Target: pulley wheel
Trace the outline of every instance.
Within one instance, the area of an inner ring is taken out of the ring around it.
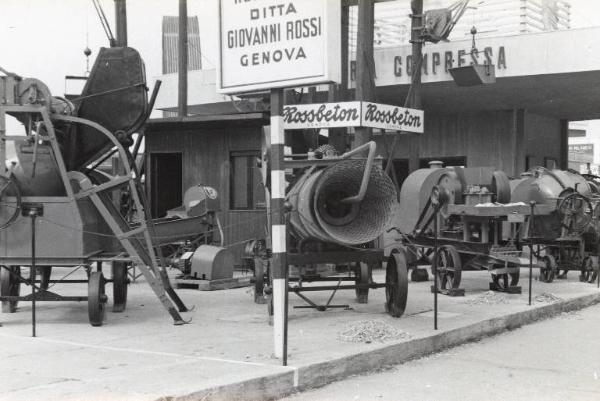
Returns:
[[[0,266],[0,296],[20,296],[20,266]],[[18,301],[2,301],[2,313],[14,313],[17,307]]]
[[[103,324],[105,316],[105,305],[107,301],[107,298],[105,294],[105,281],[102,272],[91,272],[88,281],[88,316],[91,325],[97,327]]]
[[[367,263],[361,262],[360,263],[356,263],[354,268],[356,277],[355,287],[355,291],[356,297],[358,303],[364,304],[368,303],[369,285],[372,281],[371,274],[371,268]]]
[[[128,286],[129,282],[128,275],[128,262],[113,262],[112,267],[113,289],[113,312],[118,313],[123,312],[126,307]]]
[[[386,311],[393,317],[400,317],[404,312],[406,307],[408,290],[408,268],[406,255],[406,251],[402,248],[392,252],[388,259],[386,269]]]
[[[460,255],[454,246],[447,245],[439,248],[438,251],[437,265],[438,285],[438,290],[446,290],[459,288],[461,280],[462,266]]]
[[[555,258],[551,255],[547,255],[542,258],[543,264],[540,268],[540,281],[546,283],[551,283],[554,279],[557,268]]]

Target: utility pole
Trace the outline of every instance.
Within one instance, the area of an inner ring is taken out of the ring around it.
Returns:
[[[179,0],[179,12],[178,35],[178,116],[183,117],[187,116],[188,72],[188,34],[187,23],[188,19],[187,14],[187,0]]]
[[[375,67],[373,55],[374,33],[374,0],[358,0],[357,48],[356,49],[356,100],[365,101],[375,101]],[[370,140],[372,131],[370,128],[366,128],[360,127],[355,130],[355,135],[353,149],[366,143]]]
[[[127,34],[127,21],[126,4],[126,0],[114,0],[115,4],[115,14],[116,36],[116,47],[126,47],[128,43]]]
[[[423,40],[421,34],[423,27],[423,0],[411,0],[411,32],[412,54],[412,85],[411,98],[408,107],[418,109],[422,109],[422,99],[421,95],[422,51]],[[409,145],[410,149],[409,154],[409,172],[419,169],[420,147],[420,134],[409,134]]]

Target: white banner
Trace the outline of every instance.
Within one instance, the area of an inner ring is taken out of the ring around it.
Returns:
[[[424,133],[424,111],[421,110],[367,102],[362,102],[362,126],[367,127],[420,133]]]
[[[278,0],[220,0],[219,49],[220,53],[218,73],[218,92],[229,94],[341,81],[341,4],[339,0],[298,0],[282,2]]]
[[[367,127],[418,133],[424,133],[424,114],[423,110],[393,106],[368,102],[354,101],[350,102],[325,103],[315,104],[287,105],[283,106],[283,119],[284,129],[332,128],[341,127]]]

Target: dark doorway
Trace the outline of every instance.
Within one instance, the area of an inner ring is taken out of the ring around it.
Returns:
[[[393,162],[393,167],[396,177],[398,181],[398,189],[399,191],[404,181],[409,175],[409,159],[393,159],[392,164]],[[385,171],[387,164],[387,160],[383,160],[383,168]],[[391,177],[391,171],[390,173],[390,179]]]
[[[153,218],[164,217],[167,211],[182,205],[182,153],[150,153],[150,163],[151,169],[150,173],[151,181],[150,190],[151,214]]]

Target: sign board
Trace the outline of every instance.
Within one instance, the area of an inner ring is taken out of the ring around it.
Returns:
[[[271,0],[219,0],[219,63],[217,85],[219,93],[230,94],[333,82],[339,82],[341,77],[341,2],[337,0],[295,0],[291,1]]]
[[[332,128],[341,127],[368,127],[401,131],[419,133],[424,133],[424,111],[420,110],[389,105],[379,104],[369,102],[354,101],[350,102],[325,103],[315,104],[289,105],[283,106],[283,119],[284,129]]]
[[[568,147],[568,158],[569,162],[589,163],[593,163],[594,148],[594,144],[569,144]]]

